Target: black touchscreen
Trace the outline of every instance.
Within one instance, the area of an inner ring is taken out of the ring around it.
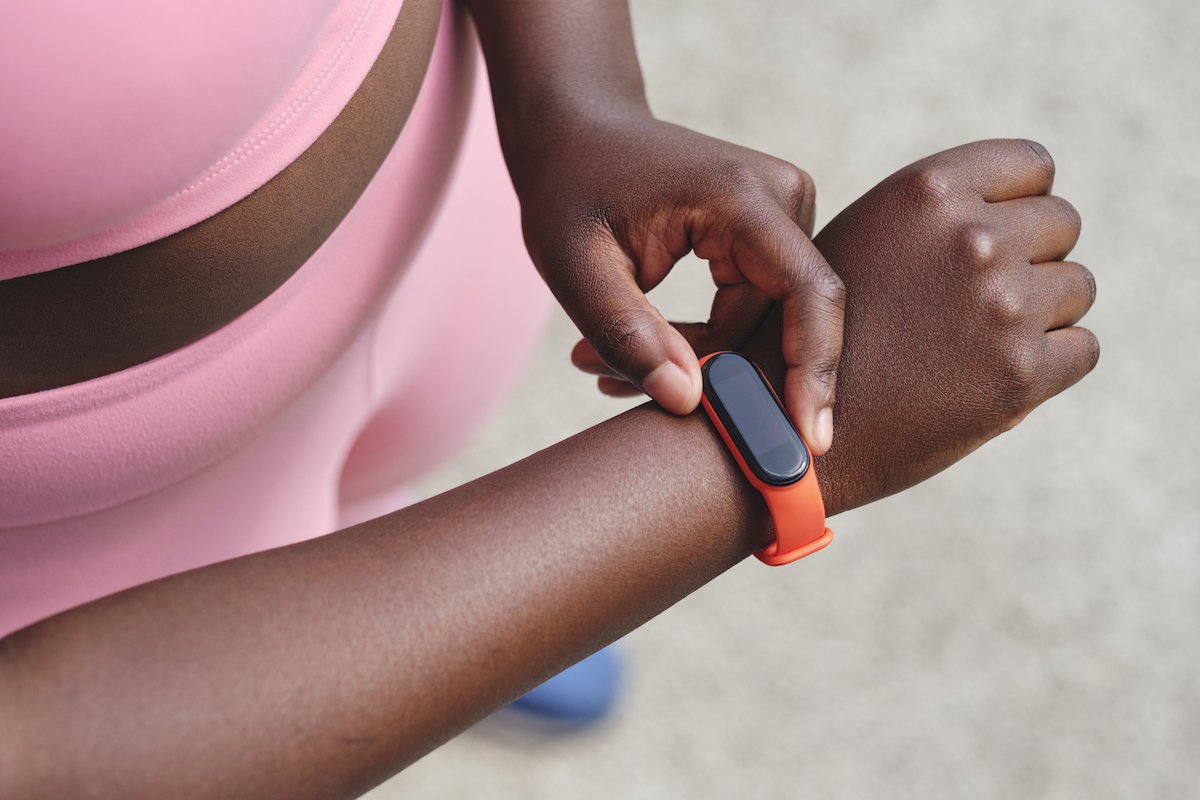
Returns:
[[[786,485],[802,478],[808,467],[808,452],[782,408],[753,365],[745,357],[728,352],[710,359],[705,365],[706,394],[750,467],[761,480],[771,485]]]

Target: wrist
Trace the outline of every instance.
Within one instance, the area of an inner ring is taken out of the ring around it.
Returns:
[[[862,491],[855,491],[855,487],[867,484],[856,478],[857,473],[852,444],[848,447],[849,438],[846,432],[837,429],[838,413],[835,405],[835,430],[839,430],[839,436],[835,438],[833,447],[825,454],[813,459],[827,518],[870,501],[870,498],[861,498]],[[784,382],[786,367],[782,357],[782,320],[781,307],[777,303],[749,342],[740,351],[757,364],[779,398],[784,397]]]
[[[578,82],[562,81],[533,91],[495,101],[495,111],[500,140],[511,170],[519,170],[524,166],[541,166],[555,162],[560,154],[570,155],[587,146],[587,139],[604,136],[613,131],[653,122],[654,118],[640,87],[635,91],[628,88],[599,85],[588,81]]]
[[[467,0],[483,46],[501,140],[507,154],[532,142],[550,143],[561,132],[592,120],[634,114],[649,116],[640,67],[635,50],[628,6],[626,0],[595,0],[584,4],[567,0]]]
[[[689,415],[672,415],[652,401],[630,412],[634,416],[652,419],[654,434],[645,433],[639,438],[654,443],[654,448],[673,449],[678,453],[677,468],[681,482],[673,492],[679,499],[693,498],[688,505],[709,519],[724,518],[724,523],[718,527],[737,540],[741,559],[775,541],[774,526],[765,499],[749,482],[703,409],[699,407]]]
[[[702,406],[747,480],[763,497],[770,511],[775,530],[775,541],[754,554],[762,561],[773,566],[788,564],[827,546],[833,538],[833,532],[826,527],[826,515],[812,455],[799,432],[791,422],[777,393],[767,381],[760,368],[744,355],[731,351],[717,351],[699,359],[704,383]]]

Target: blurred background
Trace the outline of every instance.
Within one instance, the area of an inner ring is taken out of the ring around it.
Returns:
[[[653,110],[666,119],[788,159],[810,172],[818,187],[818,227],[882,178],[917,158],[970,140],[1026,136],[1047,145],[1059,165],[1055,191],[1077,205],[1085,223],[1075,257],[1095,273],[1100,294],[1085,323],[1098,334],[1104,351],[1095,373],[967,460],[905,494],[834,518],[835,545],[786,570],[745,562],[623,641],[629,667],[626,697],[613,717],[594,730],[558,739],[515,734],[488,723],[456,739],[371,794],[371,798],[929,798],[1195,798],[1200,788],[1200,384],[1197,248],[1200,229],[1200,4],[1162,0],[1022,0],[1018,2],[742,0],[738,3],[632,0],[636,33]],[[469,452],[425,483],[431,494],[504,465],[634,405],[606,399],[568,361],[577,333],[560,312],[517,393]],[[650,296],[671,319],[705,319],[711,291],[706,266],[692,258]]]

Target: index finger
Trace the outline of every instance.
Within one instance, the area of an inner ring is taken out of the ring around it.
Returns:
[[[1051,193],[1055,172],[1054,161],[1045,147],[1036,142],[1022,139],[997,139],[974,142],[944,151],[917,162],[909,167],[922,177],[934,193],[953,185],[969,187],[990,203]],[[946,173],[952,173],[953,181],[940,179]]]
[[[845,301],[845,291],[842,282],[809,239],[781,208],[758,214],[752,222],[738,230],[727,255],[746,279],[781,304],[783,321],[782,355],[787,368],[784,387],[784,403],[790,417],[816,456],[823,454],[832,443],[836,374],[840,359]],[[695,248],[698,256],[712,260],[720,260],[701,243]]]

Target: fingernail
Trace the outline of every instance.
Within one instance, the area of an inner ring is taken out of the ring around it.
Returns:
[[[833,432],[833,413],[831,408],[825,408],[819,412],[814,423],[814,427],[813,431],[815,448],[822,454],[828,450],[832,444]]]
[[[666,361],[651,372],[643,383],[644,391],[667,410],[673,413],[685,413],[691,410],[688,406],[691,400],[692,384],[687,374],[678,366],[670,361]]]

